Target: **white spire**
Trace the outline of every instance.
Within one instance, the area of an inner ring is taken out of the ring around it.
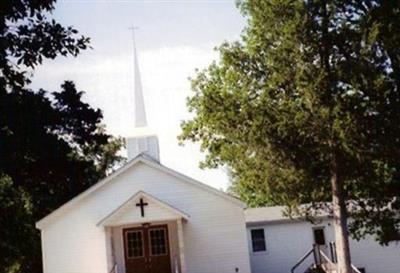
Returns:
[[[149,156],[155,160],[159,162],[159,152],[158,139],[156,135],[147,127],[147,122],[141,81],[138,61],[135,40],[135,35],[134,30],[137,28],[134,27],[130,28],[132,31],[133,42],[134,64],[134,119],[133,134],[130,134],[126,139],[128,156],[128,161],[142,154]]]
[[[135,35],[135,31],[136,27],[131,27],[132,33],[133,43],[134,65],[134,120],[134,127],[136,128],[141,127],[145,127],[147,126],[147,122],[144,102],[143,95],[142,85],[141,80],[139,66],[138,61],[138,57],[136,48]]]

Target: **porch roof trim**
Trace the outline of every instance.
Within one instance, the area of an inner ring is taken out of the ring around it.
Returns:
[[[106,226],[112,223],[114,215],[115,216],[116,215],[132,202],[138,198],[144,198],[158,205],[168,211],[176,215],[178,220],[179,219],[189,220],[190,216],[184,212],[165,202],[143,191],[139,191],[136,193],[114,210],[98,222],[97,226]]]

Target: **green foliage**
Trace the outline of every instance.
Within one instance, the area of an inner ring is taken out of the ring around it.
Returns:
[[[30,0],[2,0],[0,4],[0,68],[2,73],[0,75],[0,86],[4,89],[16,89],[24,87],[29,81],[28,68],[32,69],[41,64],[44,59],[53,59],[59,55],[66,56],[68,55],[77,56],[81,50],[87,49],[89,38],[83,36],[78,37],[78,31],[72,27],[64,27],[54,20],[50,20],[48,17],[54,8],[55,0],[32,1]]]
[[[400,124],[400,5],[398,1],[304,1],[282,0],[258,1],[247,0],[238,4],[249,22],[239,42],[225,43],[219,48],[220,60],[199,73],[192,81],[193,94],[188,101],[189,110],[195,113],[195,117],[183,123],[180,139],[200,142],[202,150],[207,151],[203,167],[229,166],[232,173],[232,190],[251,206],[278,204],[288,205],[289,210],[304,214],[315,213],[317,209],[332,209],[324,203],[331,200],[332,192],[330,179],[336,173],[344,184],[344,196],[349,206],[356,207],[352,212],[353,221],[349,228],[357,239],[369,233],[375,233],[383,244],[387,242],[386,231],[400,230]],[[301,211],[295,210],[303,203],[311,204]]]
[[[0,224],[0,272],[11,273],[23,272],[38,273],[42,272],[40,241],[40,233],[35,228],[35,222],[96,182],[104,176],[123,160],[117,153],[123,144],[123,140],[107,134],[102,123],[103,116],[99,109],[94,109],[82,100],[83,92],[77,90],[73,82],[62,83],[60,92],[50,92],[43,90],[30,90],[28,86],[32,72],[36,66],[41,64],[44,59],[53,59],[57,56],[77,56],[80,51],[87,48],[89,39],[82,36],[78,38],[78,32],[71,27],[64,27],[48,17],[53,9],[55,1],[2,0],[0,4]]]
[[[0,173],[0,216],[0,223],[3,238],[0,242],[0,252],[2,256],[1,261],[2,266],[1,268],[2,272],[19,272],[23,259],[25,253],[29,251],[33,241],[38,238],[31,223],[32,219],[32,203],[29,195],[22,187],[16,187],[10,177]],[[21,219],[28,219],[31,221],[21,221]]]
[[[0,192],[0,200],[5,197],[15,201],[21,195],[29,197],[25,202],[30,204],[29,210],[22,210],[19,204],[11,205],[11,211],[6,203],[1,202],[1,208],[12,213],[13,221],[9,221],[7,214],[0,213],[1,230],[14,235],[5,236],[0,249],[0,264],[8,268],[18,264],[20,268],[19,272],[41,272],[40,254],[40,240],[39,233],[34,227],[34,223],[55,209],[105,176],[122,159],[117,153],[123,144],[122,139],[112,137],[106,133],[101,125],[102,115],[100,110],[92,108],[80,100],[84,92],[78,92],[72,82],[64,82],[61,92],[50,94],[42,90],[38,92],[29,91],[0,94],[0,149],[1,153],[0,162],[0,169],[12,179],[12,186],[6,184],[8,192]],[[29,239],[25,239],[20,231],[24,232]],[[14,214],[14,210],[18,210],[19,214]],[[13,228],[18,225],[19,229]]]

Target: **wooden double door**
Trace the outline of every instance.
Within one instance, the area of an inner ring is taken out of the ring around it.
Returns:
[[[171,273],[171,266],[167,225],[159,225],[155,226],[143,225],[145,226],[123,229],[125,260],[126,273]]]

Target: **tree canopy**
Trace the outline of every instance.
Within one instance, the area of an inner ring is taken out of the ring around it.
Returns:
[[[337,211],[343,236],[347,234],[347,214],[352,207],[349,229],[357,239],[369,233],[374,234],[381,243],[387,243],[400,228],[400,123],[400,5],[398,1],[307,1],[281,0],[259,1],[246,0],[240,1],[239,6],[247,21],[247,26],[239,41],[224,44],[219,47],[220,60],[211,64],[207,69],[198,72],[192,83],[193,94],[188,100],[188,108],[195,116],[182,124],[181,141],[189,140],[201,143],[201,148],[207,152],[203,167],[227,165],[232,173],[232,190],[251,206],[278,204],[287,205],[290,212],[314,215],[320,209]],[[306,204],[302,210],[298,210],[300,204]]]
[[[3,88],[13,89],[25,87],[30,81],[29,69],[33,69],[37,66],[41,64],[44,59],[53,59],[60,55],[65,56],[77,56],[80,51],[88,48],[89,38],[82,36],[78,36],[78,31],[71,26],[65,27],[53,19],[49,18],[56,2],[55,0],[32,1],[28,0],[3,0],[0,4],[0,67],[1,71],[0,78],[0,84]]]
[[[60,91],[32,90],[29,86],[35,67],[41,64],[44,59],[53,59],[59,56],[77,56],[81,50],[88,48],[89,39],[83,36],[78,36],[78,31],[71,27],[65,27],[50,18],[56,1],[5,0],[0,3],[0,225],[2,236],[0,242],[0,272],[14,273],[19,272],[42,272],[40,241],[40,233],[35,228],[35,222],[73,197],[98,181],[123,160],[117,153],[123,144],[122,139],[107,134],[102,123],[103,117],[101,110],[93,108],[82,100],[83,91],[78,91],[74,83],[70,81],[62,82]]]

